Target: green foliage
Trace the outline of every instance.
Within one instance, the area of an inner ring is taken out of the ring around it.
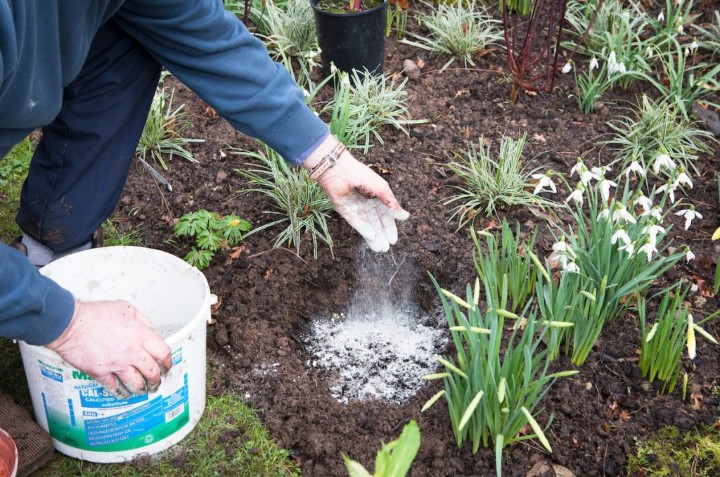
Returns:
[[[654,77],[643,71],[629,71],[627,74],[647,81],[656,88],[665,101],[673,105],[685,119],[689,119],[692,103],[701,100],[713,107],[720,108],[720,104],[710,101],[708,97],[720,91],[720,81],[717,77],[720,73],[720,64],[710,65],[704,62],[694,63],[688,63],[688,59],[696,57],[690,46],[683,47],[677,39],[671,38],[667,40],[669,46],[667,51],[659,53],[659,67]]]
[[[317,38],[314,15],[310,2],[306,0],[282,0],[278,1],[266,0],[260,6],[258,1],[250,11],[250,19],[258,28],[259,35],[263,40],[273,59],[282,63],[290,73],[294,75],[297,83],[303,85],[312,86],[310,75],[312,68],[318,64],[314,60],[320,54]],[[297,74],[293,66],[293,59],[297,65]]]
[[[530,236],[526,243],[521,240],[520,225],[517,225],[515,234],[513,234],[507,221],[503,220],[501,230],[501,235],[499,240],[493,235],[487,232],[480,232],[486,238],[487,252],[483,251],[475,231],[471,228],[471,233],[476,249],[474,260],[475,266],[479,279],[484,285],[488,293],[492,293],[494,302],[499,302],[501,290],[507,289],[509,297],[509,309],[513,312],[523,309],[532,293],[535,281],[532,271],[532,260],[529,253],[533,250],[537,234],[537,228]]]
[[[641,329],[641,352],[639,364],[642,375],[652,383],[656,378],[663,382],[663,390],[671,393],[674,389],[680,374],[682,351],[685,345],[687,336],[689,308],[683,303],[688,290],[683,291],[679,283],[666,290],[657,310],[655,323],[650,326],[646,318],[646,301],[642,297],[638,302],[638,312]]]
[[[590,58],[596,58],[604,63],[608,62],[607,78],[613,86],[618,85],[624,89],[628,88],[637,80],[633,77],[623,74],[627,70],[650,72],[650,66],[646,60],[647,50],[655,44],[646,38],[650,23],[648,17],[638,3],[631,3],[627,5],[619,0],[606,0],[598,7],[598,0],[583,2],[575,0],[568,3],[565,17],[570,27],[568,31],[579,41],[590,25],[590,21],[598,8],[592,27],[581,44],[566,43],[566,47],[570,50],[577,48],[578,52]]]
[[[206,268],[210,263],[215,253],[223,246],[234,246],[243,239],[243,233],[251,229],[250,223],[234,214],[224,216],[202,209],[197,211],[188,213],[181,217],[175,227],[175,235],[179,237],[187,236],[195,239],[195,245],[185,257],[185,261],[200,269]]]
[[[654,36],[661,45],[666,44],[664,40],[669,39],[673,40],[677,37],[685,33],[685,26],[692,24],[698,15],[692,13],[695,9],[693,0],[675,1],[677,0],[665,0],[665,8],[661,8],[657,18],[651,19],[650,23],[655,34]]]
[[[402,38],[406,35],[407,31],[408,10],[403,8],[400,4],[396,2],[394,7],[390,8],[387,18],[386,36],[389,37],[393,28],[397,38]]]
[[[445,396],[458,448],[466,441],[472,442],[472,450],[475,454],[481,445],[488,447],[494,442],[497,475],[502,475],[501,462],[502,449],[516,441],[538,438],[548,453],[553,451],[542,429],[535,417],[544,411],[536,408],[553,382],[560,377],[573,375],[575,371],[547,374],[551,352],[541,344],[548,330],[561,324],[537,321],[533,312],[525,318],[506,310],[507,300],[506,290],[502,291],[496,303],[496,295],[485,286],[487,309],[483,314],[479,306],[480,280],[476,280],[474,289],[468,285],[465,300],[440,287],[435,280],[431,277],[440,295],[444,312],[449,324],[457,358],[437,358],[447,371],[425,377],[425,379],[443,379],[446,387],[425,404],[423,411]],[[510,336],[504,339],[505,319],[516,320]],[[529,423],[533,433],[525,434],[519,432]],[[545,429],[553,420],[551,415]]]
[[[383,446],[376,456],[375,470],[372,476],[362,465],[343,454],[343,458],[350,477],[403,477],[407,474],[419,448],[420,442],[420,434],[416,421],[412,420],[404,427],[399,438]]]
[[[405,43],[432,52],[450,55],[450,60],[442,67],[441,72],[457,59],[462,59],[466,65],[474,65],[472,55],[502,41],[502,33],[499,27],[500,21],[493,18],[486,8],[477,5],[474,1],[451,4],[428,5],[432,13],[427,14],[418,14],[417,21],[429,31],[429,36],[424,36],[409,32],[408,35],[418,41],[400,40]]]
[[[299,255],[302,237],[309,234],[313,247],[313,257],[317,259],[319,242],[325,243],[333,254],[333,242],[327,223],[333,208],[323,189],[314,181],[310,180],[308,172],[301,168],[294,168],[266,145],[263,151],[254,152],[248,151],[233,151],[233,153],[252,158],[258,161],[250,170],[238,169],[236,170],[250,181],[252,187],[239,191],[243,193],[258,192],[272,199],[274,210],[264,212],[278,218],[255,229],[253,234],[278,225],[285,227],[275,236],[274,248],[285,244],[294,246]]]
[[[144,129],[136,149],[136,155],[141,161],[146,162],[151,158],[164,169],[167,170],[167,165],[163,157],[166,155],[170,158],[178,156],[191,162],[198,162],[187,148],[190,144],[204,142],[202,139],[190,139],[183,136],[192,125],[187,119],[187,113],[183,111],[184,104],[173,109],[172,103],[174,94],[174,89],[169,92],[162,86],[155,94]]]
[[[693,28],[698,32],[698,43],[700,48],[710,51],[713,56],[720,54],[720,11],[714,11],[714,22],[710,22],[709,24],[703,26],[697,25],[693,25]]]
[[[713,426],[704,427],[682,435],[677,427],[667,426],[654,433],[644,442],[638,442],[636,454],[628,456],[627,475],[643,475],[649,477],[693,476],[700,477],[712,477],[717,476],[717,471],[720,466],[720,428]]]
[[[410,120],[408,111],[409,95],[405,88],[408,78],[396,84],[389,74],[374,75],[368,72],[353,71],[352,76],[338,70],[334,70],[336,85],[334,97],[322,108],[321,114],[330,115],[330,131],[349,149],[358,148],[366,152],[371,146],[371,138],[383,144],[380,131],[385,125],[408,134],[405,126],[427,122],[426,120]]]
[[[478,149],[471,143],[469,149],[454,154],[457,160],[448,162],[448,168],[459,177],[462,185],[453,187],[460,191],[444,202],[444,205],[459,203],[454,209],[450,220],[459,215],[460,227],[471,221],[481,210],[488,216],[496,213],[501,206],[552,207],[555,203],[532,193],[529,189],[532,175],[537,169],[526,171],[521,159],[527,136],[523,134],[517,141],[505,136],[501,140],[499,155],[497,161],[491,158],[490,145],[486,146],[481,137]]]
[[[34,150],[34,146],[29,138],[25,138],[12,149],[4,158],[0,158],[0,198],[4,205],[0,210],[0,240],[6,243],[10,243],[14,239],[21,234],[19,227],[15,224],[14,217],[16,213],[22,185],[25,179]]]
[[[592,113],[595,109],[596,104],[607,90],[610,89],[613,83],[613,78],[609,73],[608,66],[608,62],[604,61],[600,67],[597,58],[593,57],[588,70],[578,74],[578,69],[574,67],[577,93],[575,96],[578,106],[583,113],[588,114]]]
[[[639,107],[635,107],[633,116],[622,116],[608,125],[616,132],[613,138],[603,143],[612,148],[617,158],[610,164],[619,164],[624,171],[632,161],[636,161],[648,172],[659,154],[666,154],[689,170],[695,170],[694,163],[700,153],[708,153],[713,149],[704,141],[714,141],[713,135],[709,132],[699,128],[696,124],[680,114],[670,102],[663,100],[655,101],[643,94]],[[661,174],[667,177],[667,169],[661,169]]]

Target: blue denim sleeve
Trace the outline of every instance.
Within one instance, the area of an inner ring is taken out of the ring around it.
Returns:
[[[10,247],[0,243],[0,337],[22,340],[34,345],[45,345],[57,339],[67,327],[74,313],[74,299],[71,293],[39,273],[35,267],[29,263],[25,257]]]
[[[158,61],[240,131],[264,142],[293,164],[300,164],[310,149],[329,133],[327,125],[306,105],[303,92],[283,66],[273,61],[261,41],[253,36],[236,16],[224,10],[222,0],[197,0],[190,2],[171,0],[127,0],[114,18],[117,23],[140,42]]]

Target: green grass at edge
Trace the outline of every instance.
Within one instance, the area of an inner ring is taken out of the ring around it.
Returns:
[[[24,139],[21,143],[17,144],[7,155],[0,160],[0,239],[5,243],[9,243],[22,233],[14,220],[20,195],[21,188],[27,173],[34,147],[30,139]]]

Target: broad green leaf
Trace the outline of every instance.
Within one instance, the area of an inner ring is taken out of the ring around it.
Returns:
[[[357,462],[352,460],[347,456],[343,454],[343,458],[345,462],[346,468],[350,476],[351,477],[373,477],[361,464]]]
[[[388,463],[387,469],[385,474],[378,474],[388,477],[403,477],[407,474],[420,446],[420,433],[416,421],[411,420],[404,428],[400,436],[395,442],[395,446],[391,453],[391,457]]]

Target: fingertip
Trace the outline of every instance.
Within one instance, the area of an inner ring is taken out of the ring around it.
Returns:
[[[397,209],[390,208],[390,212],[392,217],[396,220],[400,221],[404,221],[408,219],[410,215],[410,213],[400,207]]]

